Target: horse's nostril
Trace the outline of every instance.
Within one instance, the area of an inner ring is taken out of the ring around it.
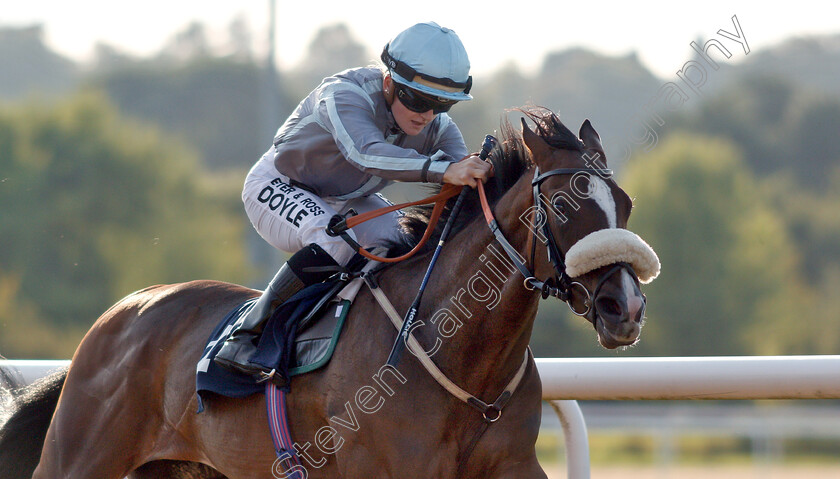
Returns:
[[[597,310],[601,316],[609,319],[614,322],[622,320],[622,316],[626,316],[620,302],[614,298],[610,297],[603,297],[596,300]]]

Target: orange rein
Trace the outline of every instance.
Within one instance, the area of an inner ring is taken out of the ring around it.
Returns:
[[[481,207],[488,225],[495,219],[488,203],[482,180],[478,179],[477,182],[477,187],[479,195]]]
[[[362,248],[358,249],[358,253],[367,258],[377,261],[388,263],[395,263],[409,258],[415,254],[421,249],[431,236],[447,202],[451,198],[459,194],[463,187],[449,184],[444,184],[439,193],[430,197],[423,199],[391,206],[374,210],[350,217],[345,221],[347,228],[351,228],[371,219],[406,207],[425,204],[435,203],[434,207],[425,232],[420,241],[412,250],[401,256],[392,258],[382,257],[373,254]]]
[[[391,258],[377,256],[360,247],[357,252],[368,259],[388,263],[395,263],[408,259],[419,251],[425,244],[431,236],[440,217],[447,201],[460,193],[463,187],[444,183],[439,193],[430,197],[412,202],[404,203],[374,210],[350,217],[345,221],[347,228],[351,228],[369,220],[406,207],[411,206],[435,203],[429,222],[422,238],[412,250],[402,256]],[[477,188],[483,213],[488,224],[494,221],[494,217],[487,200],[482,180],[477,180]]]

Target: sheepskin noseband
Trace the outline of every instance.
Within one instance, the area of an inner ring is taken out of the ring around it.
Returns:
[[[571,277],[577,277],[600,267],[620,262],[625,262],[631,265],[641,283],[649,283],[660,273],[660,262],[654,250],[636,234],[628,230],[619,228],[611,228],[596,231],[589,234],[573,245],[566,254],[566,272]]]

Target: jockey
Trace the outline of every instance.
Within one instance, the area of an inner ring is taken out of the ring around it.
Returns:
[[[456,33],[433,22],[417,24],[400,33],[386,45],[381,56],[386,68],[369,67],[346,70],[326,79],[302,101],[278,131],[269,150],[258,160],[246,177],[242,197],[247,214],[256,230],[269,244],[282,251],[294,253],[273,278],[246,317],[226,341],[214,360],[221,366],[255,376],[267,372],[249,361],[272,309],[306,286],[325,280],[353,258],[355,251],[340,238],[327,235],[325,229],[334,214],[346,214],[351,208],[359,213],[391,205],[378,192],[393,181],[443,183],[476,187],[476,179],[487,180],[492,168],[475,154],[469,154],[460,130],[446,112],[459,101],[472,100],[468,55]],[[396,212],[361,224],[349,234],[366,249],[400,236]]]

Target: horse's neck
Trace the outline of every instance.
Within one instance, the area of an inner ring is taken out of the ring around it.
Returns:
[[[426,325],[424,333],[418,335],[426,348],[431,348],[440,339],[440,348],[433,358],[443,370],[451,374],[451,378],[475,394],[496,394],[498,388],[506,383],[520,365],[529,341],[539,299],[538,295],[524,288],[522,276],[497,242],[483,219],[476,219],[444,247],[429,287],[424,295]],[[511,244],[520,251],[526,251],[529,236],[527,226],[517,217],[529,208],[531,201],[527,185],[516,184],[498,204],[504,204],[505,218],[497,217],[497,221]]]

